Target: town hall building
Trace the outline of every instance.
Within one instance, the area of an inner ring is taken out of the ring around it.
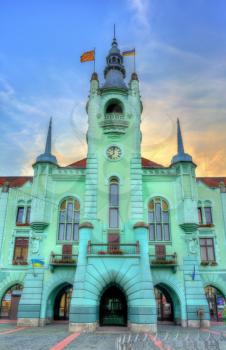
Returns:
[[[141,143],[142,137],[140,128],[142,111],[138,74],[134,72],[127,84],[123,57],[114,38],[106,60],[103,84],[99,80],[97,73],[93,73],[90,82],[90,91],[86,109],[88,120],[87,142],[88,148],[86,158],[66,166],[61,166],[51,151],[52,121],[50,121],[44,153],[38,156],[33,165],[33,176],[0,177],[0,318],[17,319],[18,325],[43,326],[56,320],[68,320],[70,331],[93,331],[97,328],[111,325],[127,326],[134,332],[156,332],[158,322],[165,321],[187,327],[208,326],[211,320],[222,321],[226,291],[226,178],[196,177],[196,165],[191,156],[185,152],[179,120],[177,122],[177,154],[173,156],[167,167],[141,157]]]

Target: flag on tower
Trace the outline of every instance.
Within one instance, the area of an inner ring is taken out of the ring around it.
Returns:
[[[80,57],[80,61],[81,63],[89,61],[94,61],[95,59],[95,50],[91,50],[91,51],[84,52]]]
[[[134,49],[126,51],[123,51],[122,54],[124,56],[135,56],[136,52],[135,54],[135,47]]]

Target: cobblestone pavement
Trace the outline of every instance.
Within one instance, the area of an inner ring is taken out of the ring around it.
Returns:
[[[146,336],[146,338],[142,335],[131,335],[128,331],[119,333],[109,333],[109,330],[101,331],[92,334],[88,333],[82,333],[68,344],[62,342],[70,336],[67,324],[55,324],[41,328],[17,328],[15,324],[0,324],[0,350],[59,350],[63,349],[68,350],[91,350],[95,349],[100,350],[141,350],[139,349],[162,350],[226,350],[226,325],[213,325],[210,330],[204,330],[190,329],[173,326],[159,326],[157,336]],[[120,342],[125,343],[129,341],[130,346],[124,347],[120,347]],[[119,345],[116,347],[116,342]]]

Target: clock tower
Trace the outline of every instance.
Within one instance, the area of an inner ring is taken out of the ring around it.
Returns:
[[[140,128],[142,108],[137,74],[133,73],[127,86],[125,81],[126,73],[123,63],[123,57],[120,51],[115,36],[106,59],[106,66],[104,70],[104,83],[100,85],[97,73],[92,74],[90,85],[90,94],[86,109],[88,116],[88,129],[87,136],[88,150],[86,166],[84,205],[79,234],[79,252],[70,311],[70,331],[93,330],[99,324],[105,324],[110,321],[106,316],[104,302],[106,298],[105,293],[111,293],[109,297],[115,299],[121,293],[127,298],[127,302],[122,298],[118,299],[122,309],[126,308],[122,319],[116,321],[122,325],[128,324],[131,329],[139,332],[156,331],[156,309],[152,278],[149,264],[148,245],[148,226],[144,221],[143,213],[144,207],[142,188],[142,171],[140,150],[141,138]]]
[[[135,222],[143,220],[143,210],[141,168],[140,146],[141,140],[140,124],[141,120],[142,106],[139,89],[139,83],[137,74],[133,73],[128,85],[125,83],[126,72],[123,63],[123,57],[118,47],[116,38],[113,38],[112,45],[106,58],[106,66],[104,70],[104,83],[100,84],[96,73],[92,74],[90,86],[90,96],[87,104],[88,124],[87,140],[88,144],[87,167],[87,179],[85,209],[84,215],[86,220],[92,220],[93,224],[97,221],[102,227],[102,232],[106,232],[109,227],[109,220],[114,211],[109,211],[109,183],[112,178],[117,178],[120,196],[117,221],[119,226],[117,228],[120,232],[120,241],[131,240],[131,236],[129,223]],[[102,238],[107,238],[104,233]]]

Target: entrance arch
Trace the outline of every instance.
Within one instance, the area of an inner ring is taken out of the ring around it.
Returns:
[[[100,300],[99,317],[100,326],[127,326],[127,300],[125,295],[121,288],[114,284],[106,288],[103,293]]]
[[[70,305],[72,292],[73,288],[72,284],[68,283],[69,282],[64,282],[59,285],[55,286],[55,287],[51,292],[48,297],[46,307],[46,323],[50,323],[54,320],[58,321],[61,320],[68,321],[69,319]]]
[[[20,284],[16,284],[7,289],[1,300],[0,317],[1,318],[7,318],[13,320],[17,319],[17,315],[19,303],[23,289],[23,286]]]
[[[221,321],[223,320],[222,315],[223,310],[226,305],[226,300],[222,292],[217,288],[211,285],[209,285],[205,287],[205,292],[209,307],[211,321]]]
[[[61,287],[56,294],[54,302],[54,320],[63,320],[68,321],[69,319],[70,305],[72,293],[72,285],[68,284],[65,284],[67,285]]]
[[[158,322],[171,322],[177,324],[181,324],[181,307],[179,299],[177,295],[172,288],[162,283],[158,283],[160,284],[155,285],[154,290],[156,300],[157,318]]]

